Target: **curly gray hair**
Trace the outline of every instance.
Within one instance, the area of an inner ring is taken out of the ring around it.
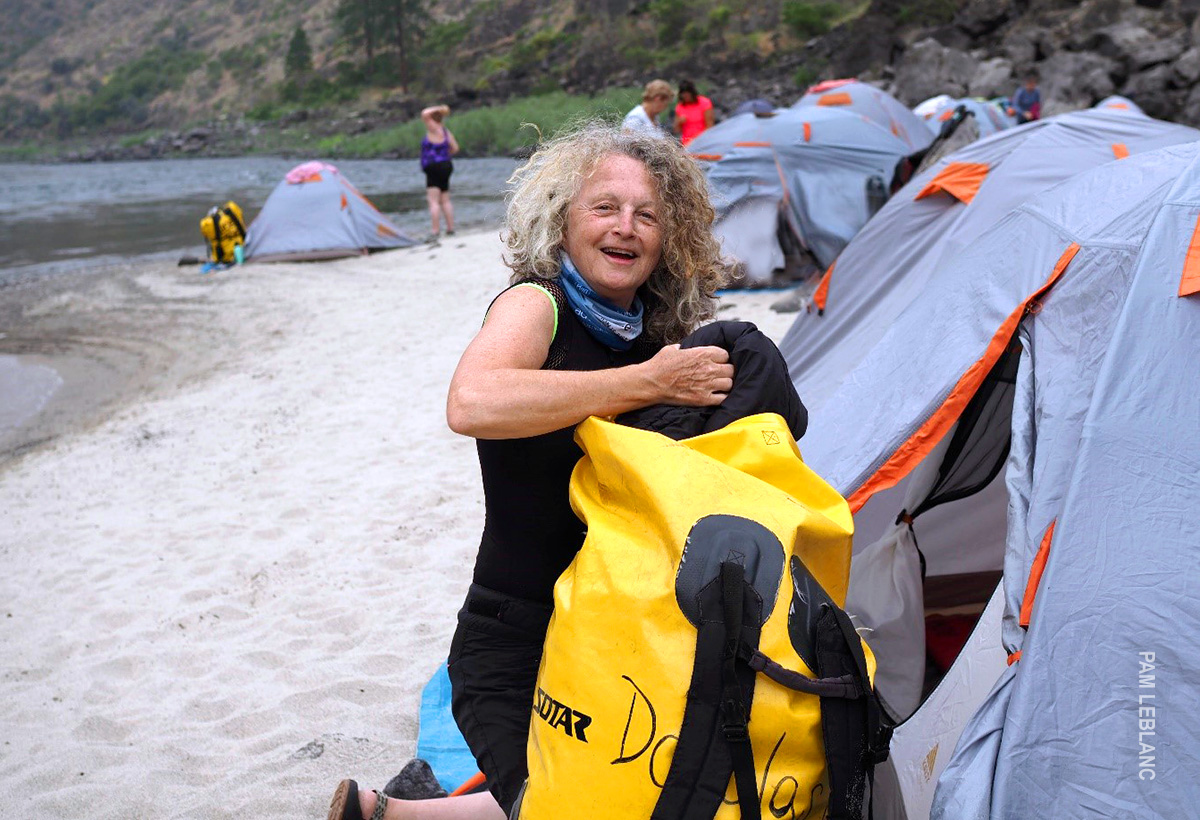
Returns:
[[[641,161],[655,182],[663,205],[662,224],[663,247],[661,261],[642,289],[645,308],[644,328],[649,338],[664,344],[676,343],[715,313],[715,291],[728,281],[730,272],[711,229],[715,216],[703,172],[675,141],[644,133],[625,131],[602,122],[587,122],[560,133],[545,143],[511,176],[503,238],[508,249],[503,261],[513,270],[512,283],[528,277],[552,279],[558,276],[568,207],[602,158],[620,154]]]

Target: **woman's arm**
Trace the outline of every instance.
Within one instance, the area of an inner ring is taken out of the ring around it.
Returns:
[[[446,137],[449,142],[451,156],[455,155],[460,151],[459,146],[454,136],[451,131],[443,126]]]
[[[658,403],[707,406],[720,404],[732,385],[733,369],[724,348],[700,347],[684,350],[674,345],[665,348],[647,362],[623,367],[583,372],[541,370],[552,340],[556,310],[544,294],[533,288],[517,287],[501,295],[493,305],[483,327],[464,353],[452,379],[447,404],[447,419],[452,431],[472,437],[494,439],[529,437],[576,424],[591,415],[612,415]]]
[[[443,112],[443,117],[448,116],[450,112],[449,106],[442,104],[427,107],[422,110],[420,116],[422,120],[428,124],[433,121],[433,114],[439,111]]]

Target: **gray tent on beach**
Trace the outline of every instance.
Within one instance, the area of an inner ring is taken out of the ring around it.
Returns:
[[[1092,109],[1042,119],[970,144],[917,175],[882,208],[844,250],[818,287],[813,300],[821,313],[800,313],[779,346],[807,404],[817,405],[835,389],[867,351],[874,346],[905,307],[921,297],[933,275],[972,247],[980,235],[1025,200],[1085,170],[1166,146],[1200,139],[1199,130],[1124,110]],[[1016,254],[1022,242],[1016,238],[1004,254]]]
[[[706,163],[706,172],[719,213],[715,231],[722,239],[725,251],[743,263],[747,280],[758,285],[769,281],[773,270],[783,266],[784,254],[777,235],[781,221],[790,236],[823,267],[829,264],[886,199],[899,165],[911,151],[905,142],[864,117],[842,110],[813,107],[804,109],[781,109],[771,116],[736,116],[706,130],[688,145],[689,154]]]
[[[294,167],[271,193],[259,214],[250,225],[247,234],[246,256],[249,261],[289,261],[327,259],[364,254],[374,250],[406,247],[416,243],[390,221],[331,164],[313,161]]]
[[[877,773],[875,820],[1013,820],[1096,817],[1178,818],[1194,816],[1200,797],[1200,623],[1200,424],[1200,142],[1189,142],[1114,161],[1077,175],[1017,206],[942,264],[825,399],[813,404],[805,461],[847,497],[855,514],[854,558],[846,607],[877,655],[879,692],[900,723],[887,762]],[[961,654],[935,686],[924,675],[927,615],[937,611],[970,612],[979,619]]]
[[[909,147],[910,153],[920,151],[929,145],[932,138],[922,120],[904,105],[885,91],[855,79],[837,79],[824,81],[807,89],[805,93],[792,107],[798,109],[820,107],[846,111],[864,116],[901,140]]]

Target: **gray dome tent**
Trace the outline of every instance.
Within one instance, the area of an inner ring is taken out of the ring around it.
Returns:
[[[846,111],[864,116],[904,142],[913,153],[923,150],[931,143],[932,137],[920,118],[892,96],[880,89],[854,79],[842,79],[825,81],[811,87],[791,108],[798,109],[817,107]]]
[[[1023,202],[1073,176],[1126,155],[1138,155],[1170,145],[1200,140],[1200,130],[1127,111],[1096,109],[1063,114],[1022,125],[968,145],[918,175],[892,197],[843,251],[814,294],[814,304],[824,315],[801,313],[779,345],[807,406],[816,408],[834,391],[910,303],[920,298],[936,273],[973,246],[981,234]]]
[[[294,167],[271,193],[261,211],[248,229],[246,255],[249,261],[290,261],[327,259],[366,254],[370,251],[411,246],[416,243],[390,221],[331,164],[314,161]]]
[[[1105,163],[1030,198],[1002,217],[942,266],[812,415],[804,460],[846,496],[855,514],[854,554],[846,610],[872,630],[867,637],[879,663],[875,684],[891,706],[898,706],[896,680],[911,659],[925,661],[923,620],[935,591],[960,593],[972,584],[979,597],[943,599],[938,608],[981,603],[996,590],[967,647],[923,705],[906,704],[874,793],[876,820],[1003,820],[1105,816],[1159,818],[1192,816],[1200,796],[1199,770],[1200,598],[1195,595],[1197,535],[1200,530],[1200,370],[1193,365],[1200,334],[1200,143],[1191,142]],[[1161,719],[1140,736],[1138,705],[1159,707]],[[908,652],[880,637],[892,622],[912,641]],[[871,608],[886,620],[865,619]]]
[[[815,107],[780,109],[771,117],[735,116],[700,134],[686,149],[695,159],[708,163],[705,170],[719,214],[714,230],[722,240],[726,252],[743,263],[746,277],[753,284],[765,284],[785,260],[776,232],[781,218],[791,235],[821,268],[828,266],[885,200],[898,168],[911,152],[905,141],[860,115],[844,110]],[[922,124],[923,136],[932,138]]]

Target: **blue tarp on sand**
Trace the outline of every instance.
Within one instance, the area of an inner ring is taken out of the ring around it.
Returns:
[[[421,698],[416,756],[427,761],[430,765],[441,786],[450,793],[478,772],[478,766],[459,730],[451,712],[451,688],[446,665],[441,664],[423,690]]]

